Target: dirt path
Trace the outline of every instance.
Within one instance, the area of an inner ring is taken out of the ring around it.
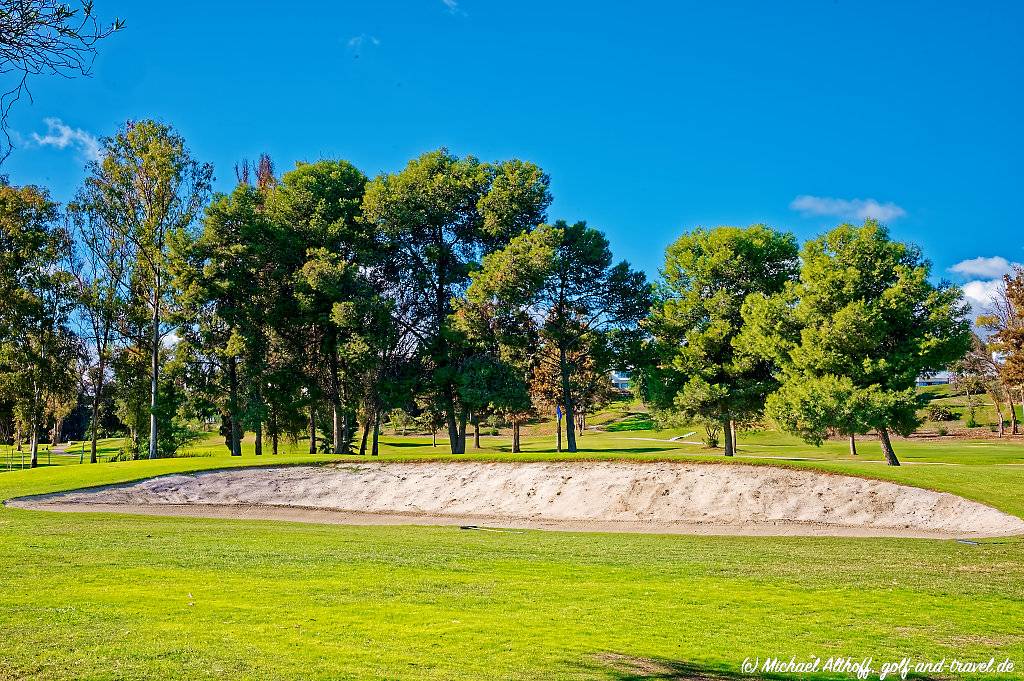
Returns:
[[[466,525],[567,530],[746,535],[896,536],[937,538],[1024,535],[1024,520],[954,495],[857,477],[763,466],[682,463],[570,462],[530,463],[426,462],[422,463],[368,463],[240,469],[160,477],[122,486],[10,500],[10,506],[41,510],[91,512],[117,512],[235,518],[259,518],[328,523]]]

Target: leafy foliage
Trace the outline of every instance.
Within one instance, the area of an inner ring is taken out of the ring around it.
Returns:
[[[947,284],[933,285],[930,281],[930,266],[916,247],[893,241],[883,227],[868,219],[862,226],[842,225],[803,246],[799,280],[774,296],[752,296],[743,309],[749,325],[740,343],[750,353],[778,363],[784,387],[769,402],[769,412],[783,428],[817,444],[828,426],[848,434],[877,430],[889,464],[899,465],[888,438],[889,430],[906,436],[920,423],[915,411],[922,406],[912,390],[919,375],[940,370],[965,355],[971,338],[961,291]]]
[[[761,225],[746,227],[719,227],[711,230],[697,229],[680,237],[666,252],[663,283],[647,326],[654,338],[653,361],[642,384],[645,395],[659,408],[676,410],[685,419],[720,423],[725,431],[726,456],[733,454],[732,422],[751,419],[761,411],[766,395],[776,386],[771,358],[744,351],[736,342],[744,328],[743,303],[752,295],[771,296],[783,291],[795,274],[797,250],[795,238]]]

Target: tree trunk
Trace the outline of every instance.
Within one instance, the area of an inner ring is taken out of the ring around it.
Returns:
[[[350,432],[348,417],[348,411],[343,408],[341,415],[341,443],[339,453],[349,454],[350,452],[352,438]],[[346,396],[343,386],[341,392],[342,396],[341,403],[346,404]]]
[[[239,409],[237,367],[237,358],[231,355],[228,360],[229,398],[229,446],[231,456],[241,456],[241,431]]]
[[[732,423],[730,419],[724,419],[722,423],[724,443],[724,455],[727,457],[731,457],[735,455],[733,438]]]
[[[33,400],[30,415],[30,468],[36,468],[38,465],[38,425],[41,399],[42,395],[38,382],[33,377]]]
[[[849,434],[849,440],[850,454],[853,456],[857,456],[856,439],[854,434]]]
[[[309,454],[316,454],[317,450],[317,443],[316,422],[315,407],[311,404],[309,407]]]
[[[263,447],[264,425],[263,418],[265,405],[262,392],[260,385],[260,377],[254,380],[255,387],[252,397],[255,404],[256,415],[255,428],[255,435],[254,454],[260,457],[263,453]]]
[[[364,423],[359,452],[359,456],[365,456],[367,447],[368,438],[371,427],[370,415],[368,413]]]
[[[157,443],[158,431],[157,411],[158,397],[160,334],[159,328],[160,320],[160,289],[161,283],[159,270],[155,278],[154,297],[153,304],[151,362],[150,420],[149,459],[155,459],[158,455]]]
[[[340,409],[338,404],[332,399],[331,409],[332,417],[332,448],[335,453],[340,453],[341,447]]]
[[[36,468],[38,465],[38,427],[33,419],[33,422],[30,427],[30,468]]]
[[[1012,397],[1012,390],[1007,388],[1007,399],[1010,417],[1011,435],[1018,435],[1018,424],[1014,401]]]
[[[564,348],[559,348],[562,389],[563,405],[565,420],[567,448],[570,453],[575,453],[577,449],[575,433],[575,425],[574,420],[575,416],[573,402],[571,394],[570,383],[569,366],[566,357],[566,352]]]
[[[331,433],[331,443],[333,451],[337,454],[341,453],[343,447],[341,427],[342,410],[337,347],[338,343],[335,327],[331,326],[328,331],[326,341],[328,356],[329,390],[329,397],[331,409],[332,424]]]
[[[459,449],[460,442],[457,417],[454,402],[454,398],[450,398],[445,405],[445,416],[451,453],[456,454],[461,453]]]
[[[21,452],[23,449],[23,436],[21,424],[19,423],[16,427],[16,433],[15,437],[16,443],[16,451]]]
[[[465,410],[460,413],[458,433],[459,454],[464,454],[466,451],[466,437],[468,418],[468,414]]]
[[[732,436],[733,453],[734,452],[738,451],[738,443],[736,423],[734,420],[730,420],[730,425]]]
[[[473,418],[474,434],[474,449],[481,449],[480,440],[480,435],[479,416],[475,413]]]
[[[521,453],[520,440],[520,428],[518,419],[513,419],[512,426],[512,453]]]
[[[105,370],[105,362],[101,359],[98,364],[98,368],[97,385],[94,394],[94,399],[92,407],[91,442],[91,446],[90,463],[94,464],[97,463],[98,424],[103,385],[103,377]]]
[[[51,451],[53,446],[58,445],[61,443],[63,435],[63,428],[64,418],[59,419],[55,419],[53,434],[51,441]],[[1016,435],[1016,430],[1013,431]]]
[[[556,418],[556,430],[557,434],[556,443],[556,451],[560,453],[562,450],[562,418]]]
[[[893,449],[889,434],[886,428],[879,428],[878,433],[882,450],[888,465],[893,466],[900,466],[900,463]]]
[[[991,394],[990,396],[993,400],[994,406],[997,412],[998,422],[998,433],[999,437],[1004,437],[1004,421],[1001,404],[1000,400],[996,398],[995,394]]]
[[[379,415],[375,410],[373,421],[373,429],[372,448],[371,455],[375,457],[379,455],[378,448],[379,429],[380,421]]]
[[[275,427],[271,435],[272,439],[272,455],[278,455],[278,442],[279,436],[276,427]]]
[[[436,429],[432,429],[431,433],[432,435],[432,447],[436,448],[437,444],[436,437],[436,433],[437,433]]]

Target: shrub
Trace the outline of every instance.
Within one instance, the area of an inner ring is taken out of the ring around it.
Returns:
[[[937,430],[938,435],[941,436],[946,436],[948,433],[948,429],[944,426],[940,426]]]
[[[928,416],[930,421],[937,422],[952,421],[957,419],[957,417],[951,409],[945,405],[939,404],[931,404],[928,408]]]
[[[717,448],[719,444],[719,439],[720,429],[718,423],[713,421],[709,421],[704,423],[705,432],[704,443],[707,448]]]

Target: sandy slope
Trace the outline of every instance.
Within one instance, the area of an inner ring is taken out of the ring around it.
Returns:
[[[865,479],[766,466],[606,462],[499,463],[455,462],[447,463],[362,463],[315,467],[248,468],[155,478],[128,485],[9,501],[10,505],[44,510],[104,511],[352,523],[476,524],[507,527],[718,534],[967,537],[1024,534],[1024,520],[950,494]]]

